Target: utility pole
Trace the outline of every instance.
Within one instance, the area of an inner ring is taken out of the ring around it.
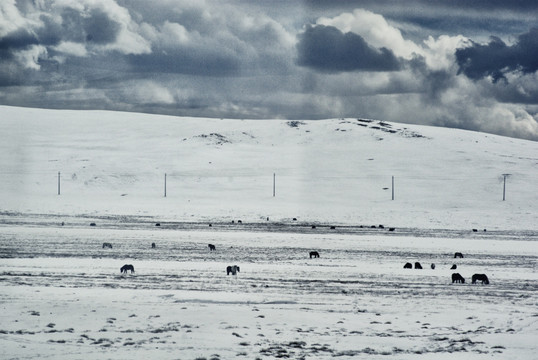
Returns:
[[[394,176],[392,176],[392,200],[394,200]]]
[[[164,197],[168,196],[167,195],[167,175],[165,172],[164,177]]]
[[[276,195],[276,173],[273,173],[273,197],[277,196]]]
[[[58,194],[59,196],[61,192],[60,189],[60,172],[58,172]]]
[[[505,201],[506,185],[506,178],[512,174],[502,174],[503,176],[503,201]]]

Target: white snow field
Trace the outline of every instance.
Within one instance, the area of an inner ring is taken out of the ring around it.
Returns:
[[[0,106],[0,359],[430,359],[538,359],[538,191],[538,143],[476,132],[356,119],[336,119],[312,121],[195,119],[118,112],[46,110]],[[472,274],[486,274],[490,284],[472,283]],[[240,265],[237,276],[226,274],[227,265]],[[120,274],[120,266],[133,264],[135,273]],[[406,263],[421,262],[423,269],[403,269]],[[452,273],[462,274],[466,283],[452,283]],[[320,258],[310,258],[309,251],[318,251]]]

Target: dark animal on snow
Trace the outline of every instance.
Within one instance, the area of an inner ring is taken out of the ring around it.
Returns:
[[[452,276],[452,283],[465,283],[465,279],[458,273],[453,273]]]
[[[151,244],[152,248],[156,248],[156,244],[154,242]]]
[[[209,250],[211,251],[215,251],[216,249],[215,245],[211,244],[208,244]]]
[[[320,256],[318,252],[316,251],[311,251],[309,254],[310,258],[319,258]]]
[[[123,273],[128,273],[126,272],[130,270],[132,274],[133,273],[135,272],[134,267],[134,266],[130,264],[126,264],[120,268],[120,272]]]
[[[485,274],[474,274],[472,277],[472,284],[474,284],[478,281],[482,281],[482,284],[489,284],[489,280]]]
[[[102,248],[108,248],[112,249],[112,244],[107,242],[105,242],[104,244],[103,242]]]
[[[90,222],[90,226],[96,226],[96,223],[92,222],[91,224]]]
[[[226,271],[229,276],[231,272],[232,275],[236,275],[238,271],[239,273],[240,271],[240,270],[239,266],[235,265],[231,266],[227,266]]]
[[[392,231],[391,232],[396,230],[394,229],[396,228],[392,227],[388,229],[390,230],[388,231]]]
[[[316,225],[312,225],[311,227],[312,229],[316,229]]]
[[[155,225],[156,227],[160,227],[162,225],[160,223],[156,223]]]
[[[473,232],[477,232],[478,230],[474,228],[472,230]]]
[[[456,252],[454,256],[454,258],[462,258],[464,257],[462,253],[460,252]]]
[[[330,228],[331,230],[335,230],[337,228],[335,226],[331,226]]]
[[[419,262],[415,262],[415,269],[422,269],[422,267],[420,263]]]
[[[407,263],[404,265],[404,269],[412,269],[412,267],[413,267],[411,263],[407,262],[409,263]]]
[[[453,270],[457,269],[457,265],[455,264],[454,263],[450,269]]]
[[[435,264],[432,263],[431,265],[431,269],[435,269]]]

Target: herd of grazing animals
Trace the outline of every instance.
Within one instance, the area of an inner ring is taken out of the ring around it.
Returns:
[[[482,284],[487,285],[489,284],[489,280],[486,274],[474,274],[472,277],[472,284],[476,284],[480,280]],[[453,273],[451,277],[453,283],[465,283],[465,279],[458,273]],[[405,269],[412,269],[413,267],[412,263],[407,262],[403,267]],[[457,252],[454,254],[454,258],[464,258],[463,254],[461,252]],[[415,262],[414,269],[422,269],[420,262]],[[457,265],[454,263],[450,269],[453,270],[457,269]],[[435,264],[431,263],[431,270],[435,269]]]
[[[479,280],[484,285],[489,285],[489,280],[486,274],[472,274],[472,284],[476,284]],[[452,273],[451,277],[452,283],[458,283],[465,284],[465,279],[460,273]],[[231,265],[226,268],[227,275],[235,275],[240,271],[240,267],[237,265]],[[130,270],[134,274],[134,266],[130,264],[126,264],[120,268],[120,273],[126,273]],[[310,259],[315,258],[319,258],[320,256],[318,251],[310,251],[309,254]],[[112,249],[112,243],[104,242],[102,246],[103,249]],[[412,269],[414,264],[407,262],[403,268],[406,269]],[[454,258],[464,258],[463,254],[460,252],[455,252]],[[208,244],[209,251],[216,251],[216,246],[213,244]],[[415,262],[414,267],[416,269],[423,269],[422,265],[418,262]],[[453,264],[450,269],[453,270],[457,269],[457,265]],[[156,248],[156,244],[153,242],[150,246],[154,249]],[[432,263],[430,266],[433,271],[436,266]],[[91,223],[90,226],[96,226],[96,223]],[[238,219],[238,224],[242,224],[242,221]],[[160,222],[155,225],[160,227]],[[392,228],[388,230],[392,232]],[[474,228],[473,231],[477,231]],[[332,230],[334,227],[331,227]]]
[[[476,284],[480,280],[482,284],[487,285],[489,284],[489,280],[486,274],[474,274],[472,277],[472,284]],[[227,275],[237,275],[238,272],[240,272],[240,267],[237,265],[231,265],[226,267],[226,271]],[[460,273],[454,273],[451,275],[452,283],[460,283],[465,284],[465,279]],[[120,270],[121,273],[125,273],[129,270],[134,274],[134,265],[127,264],[122,266]],[[315,258],[319,258],[320,256],[318,251],[310,251],[309,254],[310,259]],[[413,269],[413,264],[408,262],[404,265],[404,269]],[[209,251],[216,251],[216,246],[212,244],[208,244]],[[414,267],[416,269],[423,269],[422,265],[418,262],[415,262]],[[459,252],[455,252],[454,258],[463,258],[463,254]],[[112,245],[109,243],[103,243],[103,248],[112,248]],[[457,268],[457,264],[453,264],[450,269],[453,270]],[[430,267],[433,271],[436,266],[432,263]],[[152,248],[156,248],[155,243],[151,243]]]

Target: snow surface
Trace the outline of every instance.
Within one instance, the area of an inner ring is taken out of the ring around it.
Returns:
[[[538,228],[537,215],[538,143],[480,133],[360,119],[337,119],[314,121],[197,119],[98,111],[67,111],[0,107],[0,359],[119,359],[136,358],[182,359],[281,358],[304,359],[349,358],[388,359],[537,359],[538,317]],[[470,284],[473,273],[487,273],[490,285]],[[237,264],[241,269],[237,276],[226,276],[225,266]],[[451,284],[453,271],[465,276],[466,284]],[[136,273],[120,274],[119,267],[133,263]],[[404,263],[420,261],[424,269],[403,269]],[[309,259],[310,250],[320,251],[320,259]],[[507,174],[505,198],[503,202],[503,174]],[[102,242],[112,242],[113,249],[103,249]],[[210,252],[206,244],[216,244],[217,251]],[[454,259],[456,250],[464,254],[464,259]]]
[[[161,220],[194,221],[242,219],[251,222],[269,219],[279,222],[297,217],[299,221],[373,225],[381,223],[402,227],[464,229],[475,228],[502,229],[538,229],[536,217],[538,166],[538,143],[534,142],[460,130],[350,119],[292,122],[281,120],[231,120],[184,118],[120,112],[51,110],[0,107],[0,193],[3,211],[44,214],[127,215],[151,216]],[[506,201],[502,201],[503,191],[503,174],[509,174],[506,185]],[[61,196],[57,195],[58,172],[61,173]],[[276,179],[275,194],[273,198],[273,173]],[[392,176],[394,176],[394,202],[392,198]],[[165,173],[167,194],[164,198]]]

